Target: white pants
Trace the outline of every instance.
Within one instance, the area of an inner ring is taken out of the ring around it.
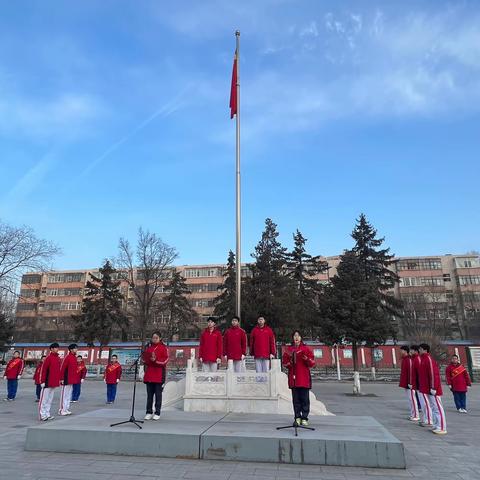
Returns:
[[[410,417],[414,418],[418,418],[419,414],[415,390],[406,388],[405,390],[409,407],[410,411]]]
[[[244,365],[244,361],[240,360],[235,361],[234,359],[233,364],[233,369],[235,373],[240,373],[245,371]]]
[[[59,413],[66,412],[68,412],[70,408],[71,399],[72,393],[72,385],[63,385],[61,388],[60,402],[59,407]]]
[[[269,359],[260,358],[256,359],[258,358],[255,359],[256,371],[257,373],[268,372],[269,370]]]
[[[203,362],[202,365],[202,371],[205,372],[217,372],[218,368],[218,366],[217,362]]]
[[[54,396],[55,388],[43,388],[41,392],[39,403],[39,418],[42,420],[50,416],[50,411]]]
[[[430,425],[432,424],[432,412],[429,397],[431,396],[420,392],[418,392],[420,402],[422,410],[422,414],[421,419],[422,423]]]
[[[434,429],[439,429],[446,432],[446,419],[441,398],[440,396],[433,395],[429,395],[429,401],[431,409]]]

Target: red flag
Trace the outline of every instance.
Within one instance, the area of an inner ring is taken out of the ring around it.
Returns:
[[[231,87],[230,101],[231,119],[237,114],[237,52],[235,51],[232,74]]]

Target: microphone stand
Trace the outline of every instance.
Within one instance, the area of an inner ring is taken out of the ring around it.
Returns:
[[[313,431],[316,429],[315,428],[307,426],[302,425],[297,423],[296,418],[294,418],[294,421],[292,425],[288,425],[284,426],[276,427],[276,430],[280,430],[293,428],[295,432],[295,437],[299,436],[298,435],[298,429],[304,429]],[[294,373],[293,377],[294,381],[294,389],[296,386],[296,372],[295,374],[296,366],[296,352],[293,352],[292,357],[292,368],[294,369]]]
[[[142,420],[137,420],[135,417],[135,411],[136,389],[137,379],[138,373],[138,369],[139,363],[145,350],[146,346],[141,351],[139,355],[133,363],[131,367],[135,366],[134,373],[134,379],[133,390],[131,411],[131,415],[128,420],[116,423],[110,425],[110,427],[131,423],[135,424],[140,430],[143,427],[139,424],[143,424],[145,422]]]

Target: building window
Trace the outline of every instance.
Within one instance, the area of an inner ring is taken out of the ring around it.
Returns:
[[[36,307],[36,304],[34,303],[18,303],[17,306],[17,311],[34,311]]]
[[[224,269],[219,267],[210,267],[208,268],[186,269],[184,272],[184,277],[187,278],[214,277],[223,276]]]
[[[48,275],[48,283],[67,283],[80,282],[84,282],[85,278],[85,273],[54,273]]]
[[[20,294],[21,297],[26,298],[31,298],[38,297],[39,295],[39,290],[37,289],[21,289]]]
[[[46,296],[78,296],[82,295],[82,289],[80,288],[54,288],[52,289],[46,289]]]
[[[22,276],[22,283],[24,284],[28,284],[41,283],[41,275],[35,274],[27,274]]]
[[[441,264],[441,260],[438,258],[420,258],[416,259],[403,259],[397,262],[398,270],[439,270],[442,268]]]
[[[73,310],[77,310],[81,309],[81,302],[45,302],[43,309],[46,311],[58,311]]]
[[[458,257],[456,258],[455,259],[455,264],[457,268],[476,268],[480,267],[480,257]]]
[[[191,306],[195,308],[208,308],[213,307],[213,303],[214,303],[213,299],[192,299],[190,302]]]
[[[217,292],[217,289],[221,287],[222,285],[218,283],[207,283],[203,284],[188,284],[188,287],[191,293],[212,292]]]
[[[427,286],[441,286],[445,283],[443,277],[400,277],[399,287],[404,287]]]
[[[461,286],[470,285],[480,285],[480,276],[458,276],[458,281]]]

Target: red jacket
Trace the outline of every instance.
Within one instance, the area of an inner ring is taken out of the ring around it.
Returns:
[[[221,332],[217,329],[215,327],[211,333],[208,327],[202,332],[200,339],[199,356],[204,362],[216,362],[217,358],[221,358],[222,354],[222,337]]]
[[[432,389],[436,390],[436,395],[440,397],[443,393],[441,384],[439,368],[437,362],[427,353],[423,353],[420,357],[421,362],[419,370],[419,384],[418,389],[421,393],[426,394],[430,394],[430,390]]]
[[[241,327],[237,326],[238,327],[231,327],[226,330],[223,339],[223,347],[224,355],[229,359],[236,361],[241,360],[242,355],[246,355],[246,351],[247,339],[246,333]]]
[[[413,375],[414,366],[414,362],[412,358],[408,356],[403,357],[401,363],[400,379],[399,383],[399,387],[404,388],[408,388],[408,385],[412,385],[413,389],[413,381],[414,373]]]
[[[116,384],[119,379],[121,378],[122,370],[121,364],[117,362],[115,363],[109,363],[106,368],[105,370],[104,377],[106,383],[109,384]]]
[[[4,374],[7,378],[9,380],[15,380],[20,375],[22,375],[24,367],[24,361],[20,358],[12,358],[7,364]]]
[[[315,364],[314,356],[312,351],[309,347],[302,343],[298,347],[291,345],[284,352],[282,360],[283,365],[288,368],[288,382],[289,388],[302,387],[311,389],[311,377],[310,370]]]
[[[75,371],[75,376],[73,384],[80,384],[82,380],[86,377],[87,371],[86,367],[84,362],[83,361],[79,363],[77,361],[77,363]]]
[[[265,326],[261,328],[257,326],[253,328],[253,329],[250,335],[250,354],[256,358],[268,358],[272,355],[276,356],[276,347],[275,336],[272,330],[269,326]]]
[[[153,344],[145,350],[142,356],[143,362],[145,366],[144,383],[165,383],[166,377],[166,366],[169,360],[167,347],[161,341],[157,344]]]
[[[34,382],[36,385],[40,385],[41,383],[41,381],[40,374],[43,363],[43,361],[40,361],[37,366],[33,377]]]
[[[45,388],[54,388],[59,386],[61,377],[60,373],[61,367],[61,360],[58,353],[50,352],[43,363],[41,368],[40,375],[41,384],[45,384]]]
[[[456,365],[452,363],[447,366],[446,371],[446,382],[451,388],[452,392],[465,392],[469,389],[466,387],[471,386],[471,381],[468,373],[466,369],[463,365],[459,364]]]
[[[61,380],[64,385],[71,385],[79,382],[77,380],[77,358],[75,353],[69,352],[63,359],[61,366],[61,373],[60,371]]]
[[[411,357],[412,359],[412,370],[413,376],[411,380],[412,380],[412,389],[417,390],[418,390],[419,382],[419,374],[421,362],[420,356],[419,354],[415,354]]]

